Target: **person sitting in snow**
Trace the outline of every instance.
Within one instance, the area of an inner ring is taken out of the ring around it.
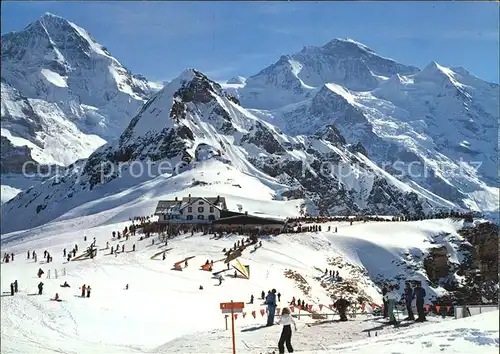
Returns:
[[[65,287],[69,288],[70,286],[67,282],[66,280],[64,283],[65,284],[60,285],[61,287]]]
[[[342,294],[341,297],[334,303],[334,307],[338,310],[340,317],[340,321],[348,321],[346,314],[347,309],[350,305],[350,302],[342,297]]]

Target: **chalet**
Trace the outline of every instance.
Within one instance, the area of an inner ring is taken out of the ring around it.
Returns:
[[[225,198],[220,196],[214,197],[192,197],[190,195],[181,199],[169,200],[159,201],[155,213],[159,218],[159,223],[209,223],[212,221],[217,220],[224,216],[227,209]]]

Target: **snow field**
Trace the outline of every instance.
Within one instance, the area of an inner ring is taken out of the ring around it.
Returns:
[[[275,345],[279,330],[278,326],[254,331],[247,329],[265,324],[265,318],[260,315],[260,292],[275,288],[282,294],[280,308],[294,296],[314,305],[316,312],[319,304],[328,305],[333,301],[315,278],[321,274],[312,267],[335,268],[326,262],[329,257],[340,257],[373,273],[391,271],[391,260],[397,258],[397,251],[406,247],[426,247],[424,240],[440,230],[452,231],[459,226],[449,220],[434,220],[406,223],[330,223],[338,228],[338,234],[324,232],[329,224],[322,224],[323,232],[291,234],[263,238],[263,247],[254,252],[251,245],[239,259],[242,264],[250,265],[250,279],[233,278],[234,270],[224,273],[225,279],[221,287],[211,273],[199,269],[207,259],[216,261],[223,258],[222,249],[230,247],[243,236],[231,235],[218,240],[210,239],[210,235],[185,234],[169,241],[167,260],[150,260],[151,256],[163,249],[157,242],[151,246],[152,237],[139,242],[136,235],[123,242],[111,241],[111,232],[121,230],[130,223],[124,222],[86,228],[90,216],[50,224],[32,231],[3,236],[2,245],[3,252],[13,252],[17,255],[13,263],[3,264],[1,270],[1,285],[3,293],[8,291],[10,283],[17,279],[21,290],[14,297],[2,296],[2,353],[68,352],[142,352],[152,350],[159,353],[190,352],[216,353],[225,351],[230,342],[225,340],[224,318],[219,309],[219,303],[233,300],[248,302],[252,293],[255,297],[255,305],[245,305],[246,316],[237,318],[238,334],[250,348],[240,341],[237,345],[239,351],[255,352],[256,345]],[[337,344],[364,338],[367,334],[363,330],[378,327],[380,332],[391,331],[375,318],[359,316],[349,324],[336,323],[310,327],[305,326],[311,319],[303,317],[298,323],[300,336],[293,336],[298,348],[319,350]],[[81,254],[94,237],[97,241],[98,255],[94,260],[64,262],[62,254],[63,248],[70,249],[77,243]],[[301,274],[312,288],[308,297],[302,294],[293,280],[283,276],[285,269],[291,269]],[[53,256],[54,262],[47,266],[26,259],[26,251],[35,249],[41,262],[45,248]],[[35,274],[40,266],[46,271],[41,280],[45,283],[43,296],[32,296],[39,281]],[[116,257],[104,249],[107,240],[112,246],[125,244],[126,252]],[[172,271],[173,263],[190,256],[195,256],[184,271]],[[376,303],[381,303],[381,297],[372,282],[366,281],[368,288],[364,290],[371,295]],[[78,297],[82,283],[92,287],[91,297],[83,299]],[[57,303],[49,300],[58,292],[63,302]],[[214,272],[225,268],[225,264],[219,262],[214,264]],[[338,269],[341,276],[348,279],[347,268]],[[68,289],[59,287],[65,280],[72,286]],[[137,252],[128,252],[135,242]],[[44,278],[51,268],[51,279]],[[251,316],[251,311],[256,311],[256,319]],[[56,268],[59,278],[54,279]],[[124,291],[126,283],[131,287]],[[85,235],[88,243],[82,242]],[[67,275],[62,277],[64,268]],[[260,333],[265,333],[263,340]]]

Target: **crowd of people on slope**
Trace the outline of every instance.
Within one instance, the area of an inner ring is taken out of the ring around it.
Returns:
[[[362,221],[364,222],[371,221],[384,222],[407,221],[413,221],[433,219],[440,219],[453,218],[464,219],[467,221],[472,221],[474,217],[482,217],[481,213],[473,212],[463,212],[450,210],[452,211],[447,211],[428,213],[398,215],[390,217],[385,217],[365,215],[347,216],[311,216],[307,215],[299,217],[291,218],[286,219],[288,223],[300,223],[305,224],[310,223],[319,224],[317,223],[338,222],[358,222]]]

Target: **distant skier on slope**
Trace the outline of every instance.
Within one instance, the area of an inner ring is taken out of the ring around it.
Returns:
[[[293,348],[291,344],[291,340],[292,332],[291,325],[293,324],[295,331],[297,331],[297,327],[295,322],[290,313],[290,309],[286,307],[282,309],[281,317],[277,323],[278,324],[283,326],[282,332],[278,344],[279,353],[284,354],[285,352],[284,348],[286,344],[287,352],[291,353],[293,352]]]

